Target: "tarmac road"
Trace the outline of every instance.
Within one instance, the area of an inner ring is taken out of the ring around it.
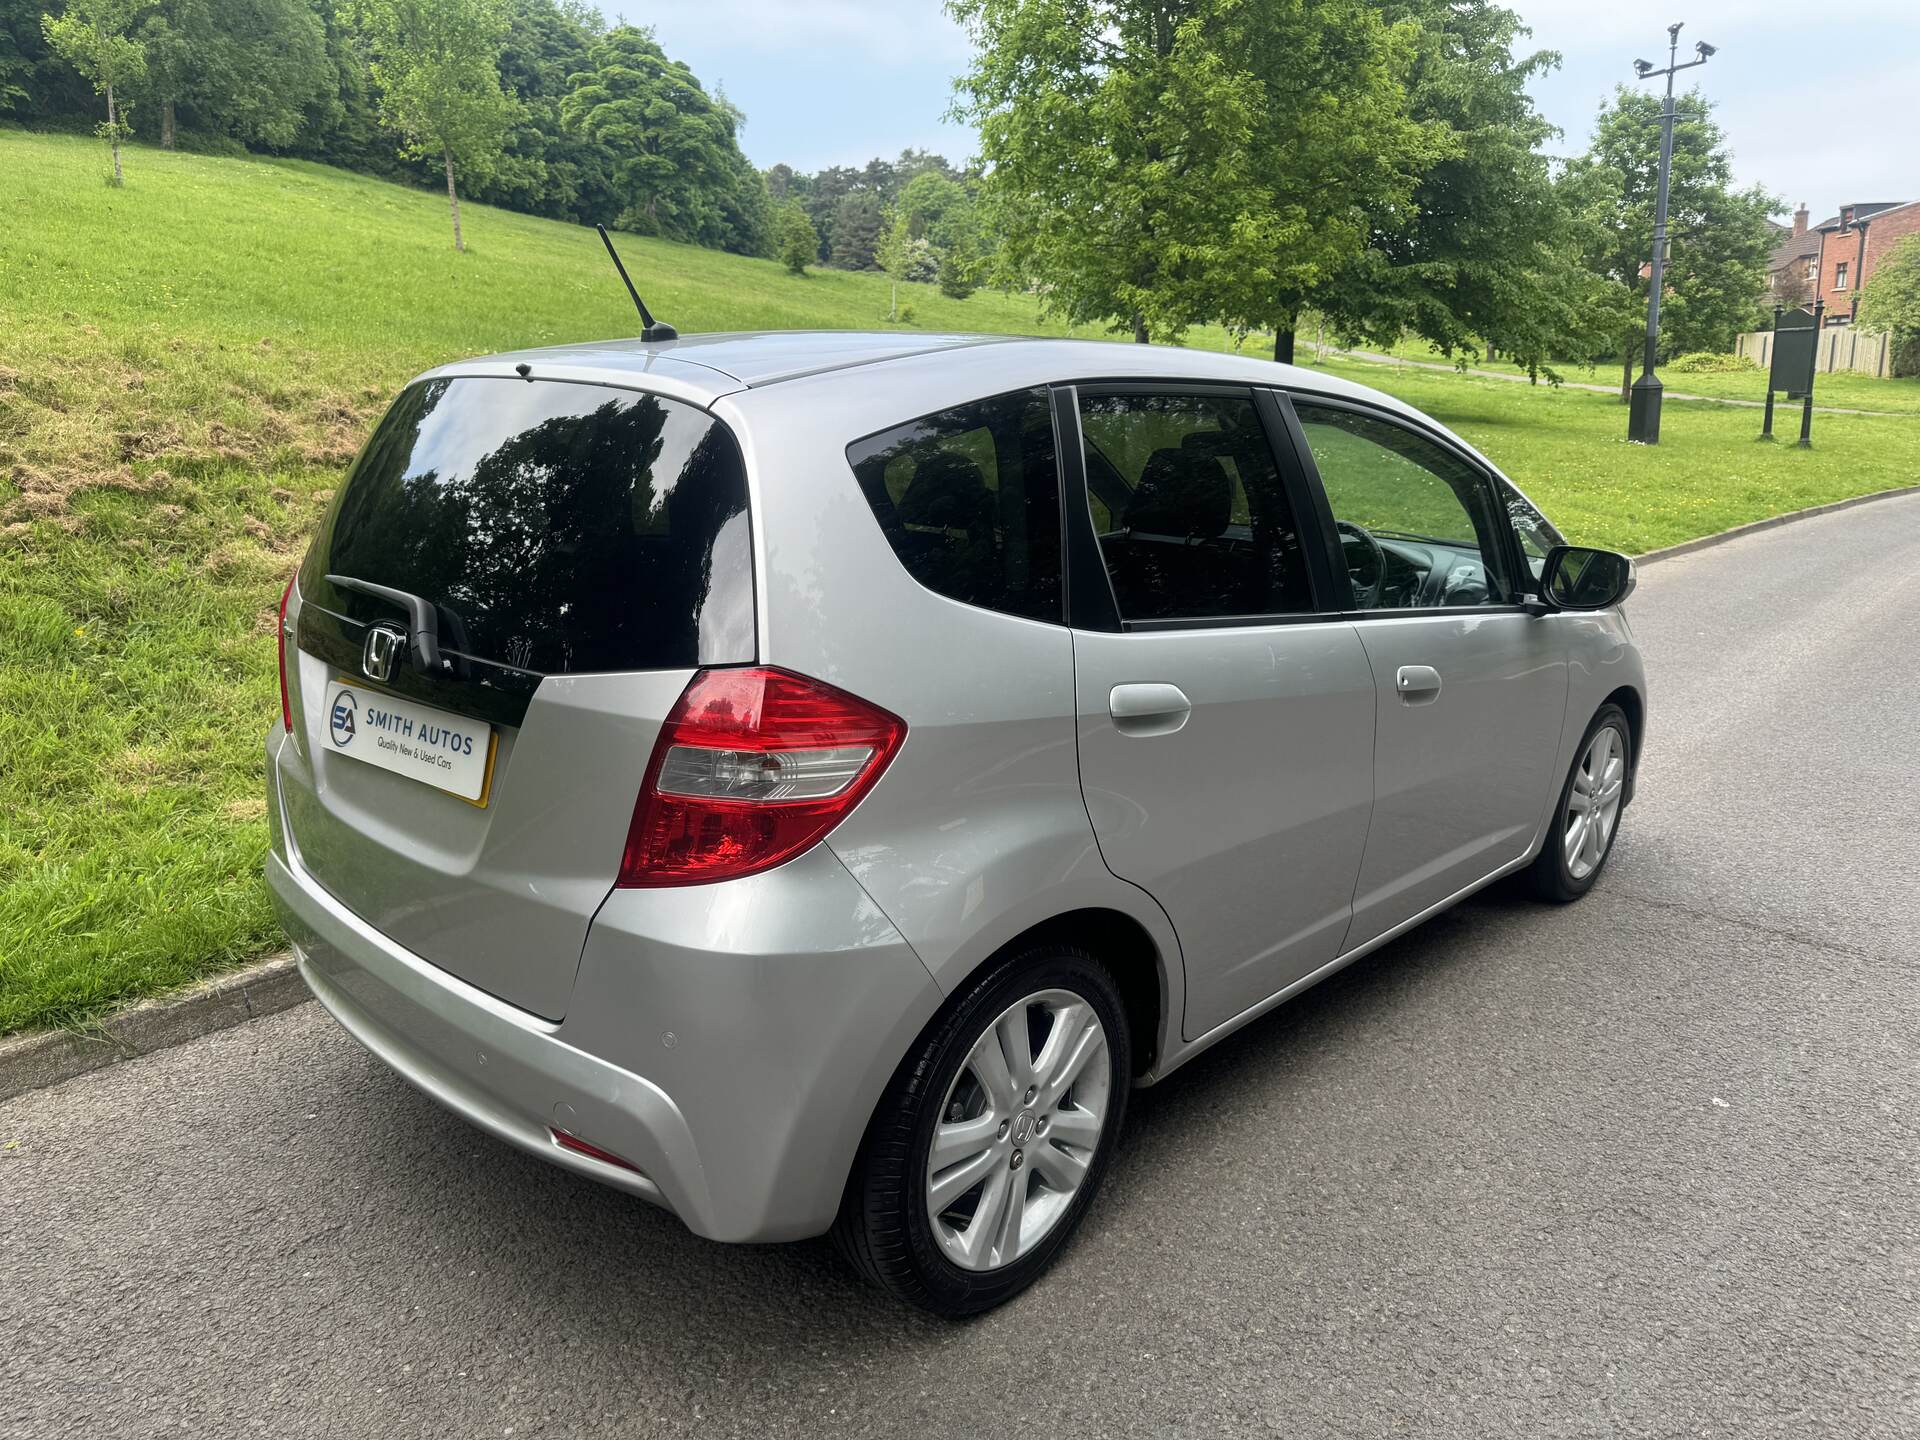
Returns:
[[[444,1114],[385,1071],[311,1005],[0,1105],[0,1432],[9,1435],[1160,1435],[1920,1436],[1920,496],[1815,518],[1649,567],[1629,610],[1651,667],[1653,721],[1639,791],[1604,883],[1581,905],[1551,910],[1503,893],[1474,901],[1360,963],[1141,1094],[1100,1204],[1054,1274],[1010,1307],[965,1326],[927,1320],[861,1288],[823,1243],[749,1250],[697,1241],[667,1215],[521,1156]]]

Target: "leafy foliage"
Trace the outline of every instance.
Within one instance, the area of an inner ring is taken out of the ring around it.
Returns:
[[[844,195],[834,210],[829,235],[830,261],[837,268],[851,270],[868,270],[879,268],[879,250],[886,220],[880,200],[872,193],[857,191]]]
[[[1443,153],[1438,138],[1406,115],[1404,80],[1411,58],[1411,30],[1387,24],[1361,0],[1275,0],[1254,6],[1239,0],[951,0],[949,8],[967,27],[977,51],[961,83],[962,113],[976,122],[990,170],[983,192],[1003,237],[1000,272],[1012,284],[1041,284],[1043,303],[1057,314],[1172,340],[1196,322],[1217,318],[1245,329],[1291,320],[1305,295],[1360,252],[1373,214],[1409,204],[1415,175]]]
[[[1514,53],[1527,31],[1515,12],[1487,0],[1398,0],[1384,9],[1387,17],[1415,28],[1414,60],[1407,84],[1410,116],[1445,137],[1445,153],[1420,173],[1408,207],[1374,213],[1366,247],[1353,263],[1313,290],[1310,300],[1344,338],[1386,343],[1409,331],[1443,354],[1476,359],[1483,344],[1496,344],[1530,371],[1551,373],[1551,358],[1591,351],[1604,300],[1597,281],[1581,268],[1578,220],[1565,206],[1542,148],[1557,132],[1537,111],[1526,87],[1560,63],[1554,52]]]
[[[585,70],[573,76],[559,110],[564,124],[611,155],[614,190],[624,203],[618,223],[635,232],[754,253],[766,249],[768,218],[765,186],[741,154],[735,134],[740,113],[720,98],[709,96],[686,64],[669,59],[649,31],[623,25],[607,33],[590,49]]]
[[[1664,279],[1661,344],[1666,353],[1731,350],[1735,334],[1760,324],[1767,290],[1766,263],[1777,239],[1768,217],[1783,206],[1760,187],[1736,189],[1723,133],[1712,118],[1712,105],[1696,92],[1676,97],[1669,213],[1670,252]],[[1642,340],[1649,283],[1642,266],[1650,259],[1660,146],[1660,97],[1622,87],[1600,112],[1591,149],[1569,165],[1564,190],[1583,227],[1583,258],[1587,269],[1610,289],[1608,319],[1590,359],[1609,353],[1629,365]]]
[[[1760,368],[1755,361],[1739,354],[1708,352],[1693,352],[1681,355],[1666,363],[1665,369],[1679,373],[1698,374],[1735,373],[1757,372]]]
[[[148,56],[146,83],[140,89],[160,117],[162,144],[172,144],[176,112],[191,129],[270,149],[292,146],[306,123],[310,108],[324,100],[332,80],[324,24],[306,0],[164,0],[143,22],[139,32]]]
[[[125,103],[117,97],[129,84],[138,82],[146,73],[145,47],[129,34],[138,12],[137,0],[73,0],[62,16],[44,15],[41,26],[50,51],[93,85],[95,92],[105,97],[107,116],[98,133],[110,142],[113,164],[112,184],[122,184],[121,145],[126,136]]]
[[[777,223],[777,255],[791,275],[803,275],[808,265],[817,262],[819,238],[804,208],[796,200],[788,199],[779,208]]]
[[[504,0],[351,0],[350,14],[371,55],[371,73],[380,91],[380,109],[385,122],[404,137],[406,151],[416,157],[440,157],[447,170],[450,194],[455,168],[480,177],[492,172],[501,156],[506,130],[517,108],[500,86],[498,61],[509,23]]]
[[[1893,370],[1896,375],[1920,374],[1920,235],[1903,238],[1879,265],[1860,293],[1857,319],[1862,328],[1877,332],[1891,332],[1895,349]]]

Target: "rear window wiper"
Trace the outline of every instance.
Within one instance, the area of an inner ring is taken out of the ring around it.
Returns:
[[[324,579],[336,588],[362,594],[385,601],[407,611],[409,619],[409,650],[414,667],[423,673],[435,674],[451,666],[441,656],[438,640],[438,611],[435,604],[413,593],[344,575],[326,574]]]

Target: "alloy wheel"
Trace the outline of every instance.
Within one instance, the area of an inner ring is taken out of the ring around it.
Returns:
[[[980,1272],[1009,1265],[1041,1243],[1071,1208],[1100,1142],[1112,1084],[1107,1036],[1098,1016],[1087,1000],[1065,989],[1036,992],[1008,1007],[977,1039],[944,1097],[929,1145],[926,1170],[926,1204],[934,1236],[948,1260],[963,1268]]]
[[[1568,871],[1574,880],[1583,880],[1595,871],[1606,856],[1614,832],[1623,796],[1626,756],[1623,736],[1611,725],[1605,725],[1595,732],[1573,776],[1563,819],[1563,851]]]

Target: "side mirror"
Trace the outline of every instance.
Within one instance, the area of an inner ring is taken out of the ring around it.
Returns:
[[[1637,585],[1637,570],[1631,558],[1615,552],[1583,547],[1556,546],[1547,553],[1538,587],[1544,603],[1553,610],[1600,611],[1624,602]]]

